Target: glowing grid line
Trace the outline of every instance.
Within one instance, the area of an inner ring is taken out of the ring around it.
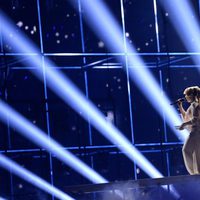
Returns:
[[[98,130],[109,140],[113,143],[117,145],[120,150],[125,153],[127,157],[129,157],[132,161],[136,162],[141,169],[142,169],[148,174],[152,177],[156,177],[157,178],[162,176],[158,170],[128,141],[128,139],[123,136],[123,134],[110,123],[107,122],[103,114],[89,101],[85,97],[75,85],[66,77],[58,71],[54,70],[53,65],[48,59],[45,64],[45,69],[47,81],[48,86],[60,97],[82,116],[84,118],[87,120],[89,116],[89,118],[94,127]],[[23,37],[18,34],[16,37],[18,38],[14,41],[13,45],[15,45],[16,49],[20,49],[26,52],[37,52],[36,48],[29,42]],[[34,70],[35,75],[41,80],[43,81],[41,64],[41,60],[36,58],[28,61],[27,62],[29,65],[38,67],[39,71]],[[13,32],[12,26],[7,22],[6,18],[2,14],[1,19],[1,23],[6,27],[3,31],[4,37],[7,37],[9,32]]]

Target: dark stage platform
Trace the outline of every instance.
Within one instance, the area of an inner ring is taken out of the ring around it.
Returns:
[[[177,199],[182,200],[200,200],[200,175],[194,175],[192,176],[188,175],[186,176],[177,176],[169,177],[154,179],[148,179],[134,180],[114,182],[104,184],[100,184],[82,185],[70,187],[65,187],[65,191],[72,194],[76,199],[85,200],[101,200],[145,200],[173,200]]]

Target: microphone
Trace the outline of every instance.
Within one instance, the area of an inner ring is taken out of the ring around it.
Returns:
[[[180,102],[183,102],[187,99],[183,98],[181,98],[169,104],[172,105],[176,104]]]

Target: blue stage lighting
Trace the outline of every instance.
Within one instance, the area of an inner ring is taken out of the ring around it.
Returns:
[[[44,67],[48,85],[51,89],[67,103],[79,113],[82,113],[81,117],[84,117],[87,121],[88,117],[93,126],[98,130],[109,140],[113,143],[117,145],[119,149],[123,152],[142,169],[150,176],[154,178],[163,177],[161,173],[128,141],[118,129],[117,129],[110,123],[105,120],[105,116],[89,101],[85,97],[79,90],[76,86],[72,84],[70,80],[62,74],[53,68],[54,64],[47,60],[46,59]],[[97,28],[99,25],[97,24],[105,22],[106,27],[103,27],[109,32],[104,32],[104,39],[108,34],[112,45],[111,49],[124,51],[123,46],[123,41],[120,40],[121,36],[119,29],[113,26],[114,20],[110,23],[109,19],[103,17],[105,13],[102,14],[101,5],[99,8],[99,1],[88,1],[86,0],[82,2],[86,2],[90,3],[93,2],[98,3],[96,9],[94,9],[94,3],[91,10],[93,9],[96,11],[89,17],[96,18],[100,21],[95,21],[95,26],[98,30],[102,30]],[[159,94],[159,99],[157,95],[155,99],[150,99],[151,103],[155,106],[154,101],[160,105],[160,100],[161,92],[159,87],[154,87],[155,82],[153,78],[151,78],[151,84],[148,83],[148,79],[150,75],[145,69],[144,65],[139,58],[134,56],[134,59],[131,59],[131,64],[137,67],[140,66],[138,69],[131,73],[132,77],[137,79],[141,78],[145,83],[145,89],[151,91],[152,95],[152,90],[156,90],[155,94]],[[17,39],[14,44],[15,48],[27,52],[37,52],[34,46],[24,38],[18,34],[16,35]],[[7,21],[6,17],[2,17],[1,22],[5,28],[2,31],[5,38],[8,33],[12,32],[13,29]],[[169,112],[170,115],[168,119],[169,124],[173,127],[176,122],[180,123],[180,119],[175,112]],[[37,67],[41,70],[41,60],[36,57],[27,62],[31,66]],[[161,109],[167,109],[172,110],[169,105],[165,105],[166,101],[163,101],[165,106]],[[43,78],[40,71],[38,76],[38,72],[36,75],[41,79]],[[136,82],[143,91],[144,82],[141,87],[138,82]],[[186,138],[182,135],[177,135],[183,140]],[[140,72],[144,71],[146,77]],[[50,147],[45,144],[45,148]],[[21,128],[19,130],[25,132]],[[131,47],[131,53],[133,50]],[[1,107],[0,110],[4,110]],[[170,120],[171,118],[176,120]],[[4,115],[5,115],[7,108],[6,109]],[[180,132],[175,132],[178,134]],[[151,87],[147,87],[150,85]],[[116,44],[114,45],[112,43]]]
[[[89,119],[92,125],[104,135],[108,140],[117,145],[120,150],[125,153],[125,154],[151,177],[156,178],[162,177],[162,174],[141,154],[127,139],[119,130],[110,123],[106,121],[105,117],[96,107],[93,103],[89,101],[73,83],[66,77],[58,71],[53,68],[54,64],[46,59],[44,68],[47,80],[47,84],[63,101],[67,103],[83,117],[87,120]],[[13,44],[15,48],[21,51],[22,50],[25,52],[37,52],[36,48],[27,40],[19,33],[15,37],[17,38]],[[36,76],[43,80],[42,74],[43,70],[41,63],[41,60],[36,57],[31,57],[26,63],[30,66],[38,67],[39,70],[34,70]],[[1,16],[1,23],[5,28],[2,30],[4,37],[8,37],[9,33],[13,33],[13,28],[5,17]],[[118,48],[122,47],[121,44],[116,36],[118,32],[114,33],[114,34]],[[98,11],[97,13],[98,19],[100,16]],[[151,92],[155,88],[149,88]],[[111,30],[110,33],[112,37],[113,33]],[[111,26],[109,26],[108,29],[109,31]],[[146,86],[148,88],[148,81]],[[140,77],[144,79],[144,76]],[[143,80],[147,82],[147,79]],[[102,181],[105,182],[104,178]],[[98,0],[94,2],[99,2]],[[6,112],[6,109],[3,110]],[[20,131],[24,131],[20,129]],[[103,20],[101,19],[100,22]]]
[[[62,146],[52,139],[47,136],[44,132],[35,126],[30,122],[10,107],[0,100],[0,118],[5,124],[8,119],[10,124],[10,125],[16,129],[20,133],[31,141],[45,149],[53,154],[60,160],[71,167],[86,178],[94,183],[104,183],[108,182],[108,181],[76,157],[70,152],[66,150],[64,150]]]
[[[20,165],[13,161],[8,158],[2,154],[0,154],[0,167],[2,167],[7,170],[12,172],[13,173],[26,181],[52,195],[62,200],[73,200],[75,199],[71,197],[55,187],[51,185],[46,181],[42,179],[28,170],[20,166]],[[1,200],[1,197],[0,199]]]
[[[8,200],[2,197],[0,197],[0,200]]]
[[[137,53],[135,49],[134,45],[130,45],[129,42],[125,42],[126,39],[122,37],[122,30],[119,25],[113,17],[110,12],[103,3],[102,1],[85,0],[80,2],[84,10],[84,14],[86,22],[90,25],[90,27],[99,37],[105,41],[109,49],[113,52],[126,52],[127,57],[128,61],[130,67],[128,68],[130,76],[137,86],[143,93],[152,105],[158,112],[162,116],[164,111],[166,118],[167,123],[180,140],[184,141],[188,137],[188,132],[184,131],[180,132],[175,129],[175,125],[181,124],[181,121],[177,111],[170,106],[170,101],[161,89],[158,84],[149,71],[140,57],[136,55]],[[71,0],[72,4],[75,3]],[[120,61],[124,62],[123,60]]]
[[[166,13],[168,10],[169,14],[168,17],[170,20],[182,41],[185,46],[192,56],[192,58],[197,65],[199,65],[200,63],[199,52],[200,54],[200,39],[199,37],[200,33],[199,20],[197,20],[197,16],[196,16],[194,11],[191,6],[191,2],[186,0],[181,1],[181,4],[179,0],[168,0],[166,1],[159,1],[166,10]]]

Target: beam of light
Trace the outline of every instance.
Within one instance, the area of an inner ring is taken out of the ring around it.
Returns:
[[[90,120],[91,124],[110,141],[116,145],[128,158],[134,162],[145,172],[151,177],[156,178],[162,177],[162,174],[141,154],[129,141],[119,130],[110,123],[106,121],[105,117],[96,107],[92,102],[88,100],[74,84],[65,76],[58,71],[53,68],[54,64],[47,59],[45,62],[45,73],[47,81],[47,85],[65,102],[69,104],[70,106],[86,120]],[[18,32],[15,35],[15,39],[13,42],[13,44],[17,50],[22,50],[25,52],[37,52],[37,50],[33,44],[32,44]],[[26,63],[31,66],[38,67],[39,70],[33,70],[36,76],[43,81],[43,75],[42,77],[43,69],[41,66],[41,60],[36,57],[30,57],[30,60],[27,60]],[[14,32],[12,26],[1,12],[1,23],[4,28],[2,31],[5,38],[8,38],[9,34]],[[6,110],[2,105],[0,111],[3,110],[6,112]],[[50,146],[46,146],[50,148],[49,150],[51,150]],[[27,124],[25,122],[24,126]]]
[[[193,10],[189,1],[185,0],[181,1],[181,3],[177,0],[169,0],[165,1],[159,1],[164,8],[168,11],[169,11],[168,16],[175,29],[177,32],[183,43],[189,52],[193,52],[200,53],[200,30],[199,23],[195,14],[194,10]],[[195,64],[198,65],[200,64],[200,59],[199,55],[192,55],[192,58]]]
[[[64,200],[73,200],[75,199],[71,197],[55,187],[51,185],[46,181],[36,175],[28,170],[22,167],[18,164],[0,153],[0,167],[1,167],[9,171],[10,171],[21,178],[33,185],[56,197],[59,199]],[[3,198],[0,198],[0,200],[3,200]]]
[[[143,171],[147,173],[150,177],[155,178],[163,177],[163,175],[142,155],[128,140],[119,130],[110,123],[106,122],[104,115],[95,107],[93,103],[89,101],[71,81],[65,77],[60,73],[52,68],[54,65],[48,59],[45,64],[45,68],[46,78],[48,82],[48,86],[59,96],[75,110],[79,113],[83,113],[82,117],[88,120],[88,117],[93,126],[98,130],[109,140],[113,143],[116,144],[121,151],[124,152],[127,157],[138,165]],[[37,49],[27,40],[20,35],[16,34],[16,39],[13,44],[16,49],[25,51],[26,52],[37,52]],[[42,71],[38,72],[36,69],[36,76],[40,78],[43,82],[43,78],[42,74],[43,70],[41,66],[41,60],[36,58],[28,60],[31,62],[26,62],[32,66],[36,66]],[[8,37],[9,33],[14,31],[11,25],[7,21],[1,14],[1,22],[6,28],[2,30],[4,37]],[[105,179],[100,181],[106,182]],[[47,145],[46,148],[50,146]]]
[[[0,197],[0,200],[8,200],[2,197]]]
[[[48,135],[38,128],[6,104],[1,100],[0,101],[0,120],[1,120],[5,123],[6,123],[8,119],[11,126],[16,129],[20,133],[27,138],[32,142],[44,148],[53,154],[60,160],[71,167],[86,178],[94,183],[107,183],[108,181],[79,159],[70,152],[66,150],[64,150],[62,146],[52,139],[48,137]]]
[[[181,132],[176,130],[174,126],[177,124],[181,124],[180,118],[176,110],[171,107],[169,100],[165,94],[161,90],[158,84],[149,71],[140,57],[136,55],[137,53],[135,49],[134,45],[130,45],[128,41],[126,41],[126,49],[124,49],[124,40],[123,42],[122,30],[119,25],[102,2],[102,1],[85,0],[80,2],[84,10],[84,16],[86,19],[86,21],[97,35],[106,42],[108,48],[113,52],[124,52],[124,50],[128,53],[133,53],[133,56],[128,56],[128,62],[130,67],[128,68],[130,76],[137,86],[148,100],[162,117],[164,111],[166,118],[166,120],[169,126],[180,140],[184,141],[188,137],[188,132],[186,131]],[[73,0],[69,0],[74,4]]]
[[[162,116],[164,110],[168,124],[180,140],[184,141],[188,135],[187,130],[182,133],[174,128],[174,124],[181,124],[180,118],[176,111],[170,106],[170,102],[167,97],[163,92],[161,95],[161,90],[159,86],[156,81],[151,74],[140,57],[138,56],[134,46],[129,44],[126,40],[124,49],[124,44],[123,35],[122,31],[116,21],[110,13],[102,1],[84,0],[80,2],[83,7],[86,20],[89,24],[91,29],[102,39],[108,44],[108,48],[113,52],[124,52],[124,50],[128,53],[133,53],[136,55],[128,58],[128,63],[133,66],[128,69],[131,77],[138,87],[148,99],[153,106],[158,112]],[[159,175],[151,172],[153,171],[148,171],[151,177],[164,177],[159,171]],[[133,153],[133,146],[130,146],[130,149],[126,149],[127,156],[130,158],[130,153]],[[179,197],[179,195],[173,187],[170,189],[175,197]],[[125,140],[120,143],[125,145],[130,144]],[[111,140],[116,141],[117,136]],[[146,167],[142,166],[144,171],[146,170]],[[73,4],[74,4],[74,0],[70,0]],[[125,61],[119,60],[123,63]],[[123,145],[121,149],[124,150]]]

